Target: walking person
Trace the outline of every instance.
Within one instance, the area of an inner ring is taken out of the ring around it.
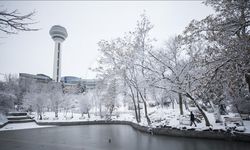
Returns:
[[[193,113],[192,112],[191,110],[190,115],[190,123],[191,121],[190,125],[191,127],[193,123],[194,124],[196,128],[196,126],[197,126],[195,122],[195,118]]]

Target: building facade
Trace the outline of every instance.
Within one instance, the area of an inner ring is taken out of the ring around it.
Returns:
[[[24,73],[19,73],[19,86],[25,91],[29,91],[31,85],[35,84],[33,83],[39,84],[42,86],[49,86],[52,84],[57,84],[57,86],[61,86],[64,93],[78,94],[81,93],[86,92],[86,91],[95,89],[96,87],[97,80],[95,79],[82,79],[77,77],[71,76],[65,76],[61,78],[60,82],[55,82],[53,79],[46,75],[42,74],[38,74],[36,75]]]
[[[63,87],[65,93],[81,93],[86,92],[86,91],[95,89],[97,80],[95,79],[82,79],[77,77],[71,76],[65,76],[61,78],[61,83],[62,81],[64,89]]]

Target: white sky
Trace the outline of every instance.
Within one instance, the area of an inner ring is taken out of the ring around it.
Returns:
[[[62,48],[62,76],[71,75],[83,78],[94,78],[95,74],[91,72],[88,68],[94,65],[95,61],[98,56],[98,50],[97,42],[102,39],[109,40],[123,35],[123,33],[133,30],[136,26],[136,22],[139,18],[140,14],[145,10],[147,15],[154,26],[151,33],[152,37],[158,39],[154,46],[159,46],[171,36],[181,33],[192,19],[197,19],[199,20],[212,13],[212,9],[202,4],[201,1],[140,1],[136,2],[130,1],[80,1],[41,1],[37,2],[33,1],[18,2],[12,1],[0,1],[0,9],[6,8],[10,10],[18,9],[23,14],[36,10],[37,14],[33,17],[38,23],[32,27],[42,28],[35,32],[20,32],[16,35],[7,35],[0,32],[0,73],[10,73],[17,74],[21,72],[35,74],[42,73],[52,77],[53,69],[54,47],[54,43],[49,34],[49,29],[56,24],[64,26],[67,30],[68,34],[68,38],[64,41]]]

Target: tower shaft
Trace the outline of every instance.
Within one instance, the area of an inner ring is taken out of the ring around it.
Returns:
[[[54,59],[53,74],[53,80],[57,82],[60,82],[61,74],[61,44],[63,43],[56,41],[55,42],[55,46],[54,55]]]

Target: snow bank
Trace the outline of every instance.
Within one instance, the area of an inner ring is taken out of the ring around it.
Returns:
[[[47,126],[42,126],[38,125],[34,122],[29,122],[27,123],[14,123],[8,124],[2,128],[0,128],[0,131],[13,130],[27,129],[36,128],[40,128],[51,127],[55,127],[51,125]]]
[[[246,131],[245,129],[245,133],[249,133],[250,135],[250,121],[243,121]]]
[[[5,117],[4,115],[0,113],[0,127],[6,123],[7,121],[6,115]]]
[[[203,118],[200,123],[196,123],[198,126],[190,126],[190,112],[184,109],[184,115],[180,115],[179,109],[177,108],[173,109],[169,108],[155,107],[149,107],[148,112],[149,117],[151,121],[151,125],[149,127],[143,111],[141,111],[141,122],[137,123],[134,115],[134,111],[130,110],[126,108],[118,109],[111,118],[111,120],[116,121],[127,121],[135,123],[141,126],[144,126],[152,128],[170,128],[184,130],[209,131],[211,130],[218,131],[225,131],[230,130],[230,123],[226,127],[224,123],[215,123],[215,116],[211,113],[205,112],[211,124],[210,127],[205,126],[205,122]],[[43,120],[38,120],[37,116],[34,112],[32,115],[37,122],[68,122],[91,121],[97,121],[106,120],[104,116],[102,119],[99,115],[95,115],[92,111],[89,119],[87,114],[83,115],[79,113],[71,113],[73,112],[67,113],[58,112],[58,118],[55,118],[55,112],[45,112],[43,115]],[[244,124],[246,126],[237,126],[232,123],[231,132],[239,132],[250,133],[250,121],[245,121]],[[222,116],[222,118],[227,117],[234,117],[236,114],[230,114],[226,116]],[[28,128],[34,128],[38,127],[33,124],[29,125],[27,124]],[[18,125],[14,126],[7,126],[7,128],[13,128],[11,129],[17,128],[18,130]],[[189,108],[194,112],[196,111],[195,108]],[[27,128],[27,127],[19,127],[22,128]]]

